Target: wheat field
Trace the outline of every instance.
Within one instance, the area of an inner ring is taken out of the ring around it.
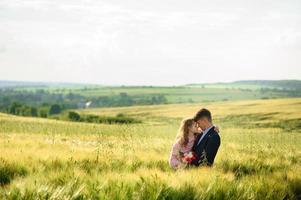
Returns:
[[[0,114],[0,199],[236,199],[301,199],[301,98],[289,99],[258,100],[188,104],[180,104],[149,106],[79,110],[80,113],[112,116],[121,113],[143,121],[139,124],[119,125],[96,124],[24,117]],[[220,125],[221,145],[214,164],[212,168],[203,167],[173,171],[168,164],[168,158],[179,124],[183,118],[190,117],[202,107],[206,107],[213,112],[214,124]]]

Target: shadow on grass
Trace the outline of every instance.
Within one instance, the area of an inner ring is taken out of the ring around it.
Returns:
[[[3,186],[11,183],[11,182],[14,178],[19,176],[22,177],[27,175],[28,174],[28,170],[23,166],[17,163],[9,163],[4,160],[0,160],[0,185]]]
[[[255,161],[249,160],[244,162],[236,161],[224,160],[217,166],[220,168],[225,172],[233,172],[235,176],[236,179],[239,179],[243,177],[244,176],[258,174],[262,174],[271,173],[277,169],[281,168],[278,166],[267,164],[264,163],[260,161]]]

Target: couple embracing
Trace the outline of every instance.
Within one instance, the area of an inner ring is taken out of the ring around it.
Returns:
[[[191,166],[202,166],[200,165],[212,166],[216,155],[219,148],[220,144],[219,128],[213,125],[212,118],[210,111],[204,108],[199,111],[196,114],[193,118],[183,120],[178,133],[175,144],[173,144],[169,159],[169,163],[172,168],[175,169],[183,168]]]

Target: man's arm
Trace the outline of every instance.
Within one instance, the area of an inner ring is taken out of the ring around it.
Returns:
[[[217,134],[213,134],[209,139],[207,144],[205,148],[206,156],[207,164],[208,166],[212,166],[216,155],[220,145],[220,136],[216,133]]]
[[[196,148],[200,138],[202,134],[202,133],[198,135],[197,135],[196,139],[192,148],[192,150],[195,154],[196,152],[196,159],[195,159],[189,164],[197,166],[199,165],[200,156],[198,154],[198,150]]]

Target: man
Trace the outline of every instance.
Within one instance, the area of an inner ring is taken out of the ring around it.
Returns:
[[[212,123],[212,119],[210,111],[204,108],[203,108],[195,115],[194,120],[203,131],[202,133],[198,135],[195,141],[193,146],[192,151],[194,151],[196,155],[196,159],[192,161],[192,163],[190,164],[197,166],[201,165],[205,165],[212,166],[219,147],[220,145],[220,137],[217,132],[216,132]]]

